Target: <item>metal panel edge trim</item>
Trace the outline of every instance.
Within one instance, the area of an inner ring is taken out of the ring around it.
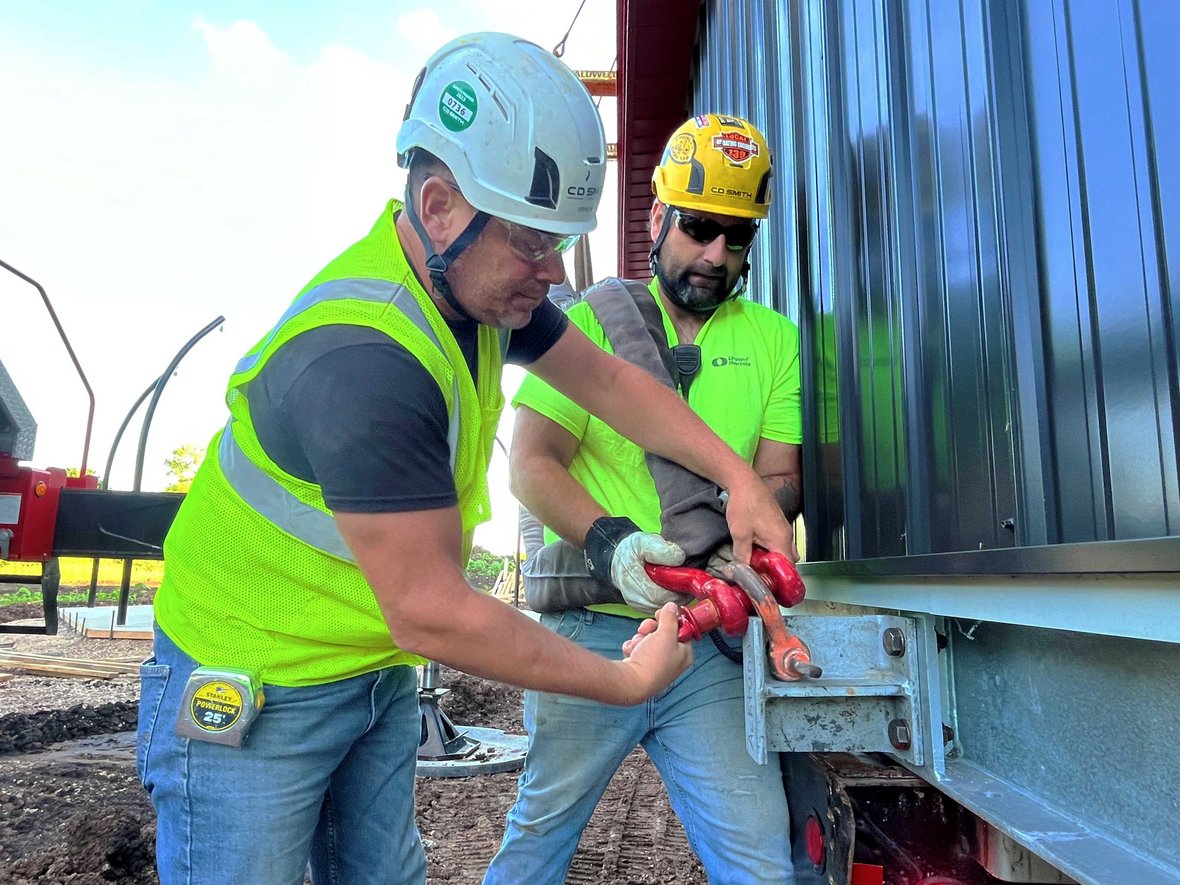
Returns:
[[[1120,541],[1103,541],[906,556],[886,557],[858,560],[801,563],[798,570],[805,576],[856,577],[1010,575],[1180,573],[1180,536]]]
[[[1084,885],[1108,885],[1112,882],[1134,882],[1138,885],[1172,885],[1180,880],[1180,869],[1160,863],[1116,841],[1104,837],[1087,822],[1075,820],[976,765],[964,760],[947,759],[945,774],[938,776],[926,769],[907,766],[957,802]]]
[[[969,621],[981,621],[1180,644],[1180,575],[1101,576],[1001,577],[882,578],[868,581],[854,577],[810,576],[807,582],[808,598],[908,613],[930,614]]]

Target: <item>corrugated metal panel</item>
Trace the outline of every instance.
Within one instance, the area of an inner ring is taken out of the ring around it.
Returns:
[[[794,318],[798,312],[798,300],[794,295],[799,289],[793,225],[789,224],[796,185],[788,147],[795,142],[791,117],[780,112],[790,104],[791,81],[785,70],[791,56],[782,48],[786,33],[776,14],[774,2],[705,3],[703,32],[709,37],[698,44],[692,112],[735,114],[753,122],[766,136],[774,152],[775,177],[772,183],[772,214],[770,223],[764,226],[751,257],[751,279],[759,282],[759,291],[752,297]],[[765,35],[766,39],[755,47],[751,45],[751,35]]]
[[[772,229],[753,260],[751,295],[799,319],[812,380],[805,384],[807,513],[811,558],[848,558],[1180,534],[1177,277],[1176,252],[1180,211],[1180,78],[1167,56],[1169,35],[1180,32],[1180,5],[1158,2],[856,2],[704,3],[693,109],[739,113],[763,128],[777,152]]]
[[[1056,517],[1062,537],[1076,539],[1174,534],[1180,531],[1177,486],[1177,304],[1180,246],[1180,79],[1175,64],[1175,35],[1180,32],[1180,5],[1159,0],[1145,3],[1090,2],[1027,5],[1029,104],[1035,134],[1034,175],[1039,187],[1037,203],[1047,390],[1054,420],[1048,429],[1053,457],[1046,469],[1058,490]]]

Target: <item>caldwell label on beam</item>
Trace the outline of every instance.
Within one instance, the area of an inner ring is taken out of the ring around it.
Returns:
[[[613,71],[594,71],[580,70],[574,72],[579,80],[583,83],[590,94],[594,96],[615,96],[617,92],[617,73]]]

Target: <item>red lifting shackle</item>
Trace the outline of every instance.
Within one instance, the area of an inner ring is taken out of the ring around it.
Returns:
[[[786,556],[755,546],[751,553],[750,564],[770,589],[779,604],[785,607],[792,607],[802,602],[805,596],[805,586],[795,567]]]
[[[743,635],[748,625],[748,617],[754,609],[747,595],[734,586],[699,569],[688,567],[659,566],[648,563],[644,566],[650,578],[659,585],[674,592],[689,594],[701,600],[700,604],[683,610],[680,618],[682,642],[686,628],[690,633],[697,632],[696,639],[716,626],[731,637]],[[688,611],[696,612],[690,617],[685,617]],[[687,621],[693,626],[685,627]]]

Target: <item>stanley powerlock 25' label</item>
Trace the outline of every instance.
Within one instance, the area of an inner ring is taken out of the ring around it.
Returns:
[[[243,699],[240,690],[229,682],[209,682],[196,689],[190,703],[190,714],[193,724],[205,731],[216,733],[224,732],[235,725],[241,717],[243,709]]]
[[[260,677],[254,672],[220,667],[198,667],[190,674],[178,712],[175,731],[181,737],[233,746],[241,746],[265,703],[265,698]]]

